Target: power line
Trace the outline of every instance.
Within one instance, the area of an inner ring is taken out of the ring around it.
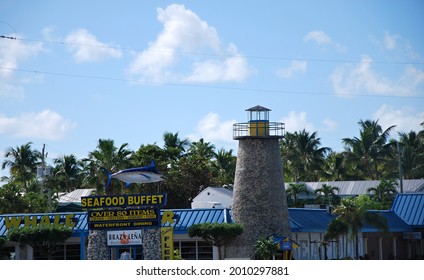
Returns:
[[[63,73],[43,71],[37,70],[23,69],[4,67],[0,67],[0,69],[12,71],[24,72],[36,74],[40,74],[58,76],[77,78],[88,79],[95,79],[100,80],[124,82],[147,85],[158,86],[166,86],[185,87],[202,88],[233,91],[252,92],[274,93],[279,94],[291,94],[314,95],[340,96],[353,97],[364,97],[387,98],[399,98],[420,99],[424,99],[424,96],[409,96],[399,95],[365,94],[359,94],[351,93],[337,94],[335,93],[322,91],[322,92],[299,91],[285,90],[274,89],[252,88],[233,87],[221,86],[206,85],[194,84],[184,84],[164,82],[154,82],[134,80],[122,78],[104,77],[102,76],[86,75],[67,73]]]
[[[0,21],[0,23],[2,23],[8,26],[12,29],[13,29],[15,36],[13,37],[9,36],[5,36],[1,35],[0,38],[11,39],[15,40],[17,39],[16,36],[16,29],[10,24],[6,22],[2,21]]]
[[[3,35],[0,35],[0,38],[9,39],[16,40],[16,37],[7,36]]]
[[[294,61],[293,60],[312,62],[331,63],[363,63],[363,61],[354,59],[350,60],[328,59],[304,58],[300,57],[290,57],[268,56],[246,55],[218,54],[214,53],[198,52],[179,51],[173,50],[163,50],[159,49],[122,47],[105,45],[87,44],[78,43],[72,42],[31,39],[20,38],[1,35],[0,34],[0,38],[8,39],[12,39],[20,41],[37,42],[42,43],[75,46],[97,48],[102,48],[113,49],[123,51],[123,50],[132,51],[143,51],[163,53],[174,53],[184,55],[204,56],[215,57],[239,57],[248,59],[269,60]],[[424,65],[424,62],[418,61],[396,61],[374,60],[366,61],[366,63],[375,64],[382,64],[405,65]]]

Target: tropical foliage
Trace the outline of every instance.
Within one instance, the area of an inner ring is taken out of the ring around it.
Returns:
[[[25,227],[13,228],[8,230],[7,239],[11,241],[17,242],[21,244],[27,244],[36,249],[42,250],[40,251],[47,259],[51,259],[53,254],[62,248],[58,248],[58,244],[62,243],[72,236],[72,229],[60,225],[48,224],[44,224],[33,227]]]
[[[390,152],[389,134],[391,130],[393,130],[395,126],[391,126],[384,131],[377,121],[366,120],[366,121],[361,120],[358,124],[360,125],[360,136],[352,138],[343,138],[342,140],[345,145],[345,152],[348,162],[352,163],[356,163],[355,168],[355,174],[368,179],[376,180],[382,177],[385,173],[384,165]]]
[[[305,130],[292,133],[287,133],[282,141],[281,150],[283,161],[286,165],[284,167],[287,175],[288,175],[292,178],[294,182],[305,181],[317,181],[321,176],[322,170],[320,166],[324,165],[327,154],[331,152],[331,149],[327,147],[321,147],[321,143],[320,138],[317,137],[317,132],[310,133]]]
[[[40,163],[41,157],[40,152],[36,150],[31,148],[32,143],[29,142],[25,144],[15,148],[10,148],[6,150],[5,155],[5,159],[2,165],[2,169],[9,166],[11,176],[15,182],[19,183],[23,188],[24,192],[30,192],[29,185],[31,180],[33,180],[37,165]]]
[[[322,186],[314,191],[317,196],[316,199],[319,203],[332,205],[333,204],[338,204],[338,198],[336,194],[339,190],[339,188],[328,184],[323,184]]]
[[[163,137],[163,148],[155,144],[140,145],[139,149],[135,151],[129,149],[127,142],[117,145],[113,139],[99,139],[94,150],[89,152],[86,158],[78,159],[74,154],[66,155],[52,159],[52,173],[41,180],[37,176],[36,168],[41,166],[42,154],[34,148],[31,142],[21,146],[7,149],[4,155],[5,159],[2,163],[2,169],[10,169],[10,176],[1,178],[3,184],[0,188],[0,213],[48,212],[55,209],[56,203],[59,193],[72,191],[79,188],[95,188],[98,195],[109,194],[168,192],[167,208],[189,208],[191,204],[191,199],[207,186],[225,186],[231,189],[234,179],[236,157],[235,157],[232,150],[219,149],[218,152],[213,144],[202,139],[192,142],[180,138],[177,133],[164,132]],[[112,180],[111,185],[105,190],[107,177],[102,168],[115,172],[128,168],[149,165],[153,159],[157,163],[157,170],[167,177],[164,182],[149,184],[133,184],[128,187],[118,180]]]
[[[222,250],[224,245],[243,233],[243,229],[242,225],[236,224],[231,224],[225,223],[221,224],[217,223],[205,223],[201,224],[195,224],[189,227],[188,231],[189,237],[199,237],[203,239],[210,244],[214,246],[218,247],[218,253],[219,259],[223,259],[223,254]]]
[[[333,213],[337,215],[336,219],[331,222],[328,227],[327,233],[325,238],[329,240],[333,238],[337,239],[339,235],[348,234],[355,243],[355,258],[358,259],[359,246],[358,235],[361,229],[365,224],[373,226],[384,232],[387,231],[387,221],[379,212],[367,211],[373,209],[374,205],[369,197],[365,195],[361,195],[357,198],[342,198],[340,205],[336,206]]]
[[[286,190],[287,196],[287,197],[292,199],[291,201],[289,198],[289,206],[295,207],[298,208],[301,206],[299,201],[299,195],[303,193],[306,194],[308,193],[308,190],[305,184],[303,183],[290,183]],[[293,201],[292,203],[290,202]]]
[[[391,206],[394,200],[395,196],[397,192],[397,185],[396,181],[392,180],[382,180],[377,187],[373,188],[368,188],[368,191],[373,199],[381,205],[383,209],[389,209]]]
[[[262,236],[256,241],[255,246],[255,252],[256,258],[263,260],[271,260],[278,251],[277,249],[277,245],[273,236],[268,237],[268,238]]]
[[[97,145],[81,159],[72,154],[65,155],[49,160],[53,164],[51,174],[41,180],[37,176],[37,167],[41,166],[44,156],[29,142],[20,146],[6,148],[1,166],[9,171],[9,176],[1,178],[0,197],[0,214],[5,213],[45,212],[55,208],[55,203],[59,193],[71,191],[78,188],[94,188],[99,195],[103,194],[153,192],[168,192],[168,208],[189,208],[193,197],[207,186],[223,186],[233,188],[236,160],[232,150],[217,149],[214,144],[201,139],[191,142],[187,139],[181,139],[178,133],[164,132],[163,137],[163,146],[159,146],[155,143],[141,144],[137,150],[130,150],[128,143],[116,143],[111,139],[98,139]],[[293,182],[297,187],[288,187],[291,206],[300,207],[305,203],[299,199],[298,185],[308,181],[377,180],[392,182],[402,174],[404,179],[424,178],[424,130],[418,131],[402,132],[392,136],[395,126],[383,129],[377,121],[359,120],[359,136],[343,138],[344,151],[333,151],[328,147],[323,146],[317,132],[309,132],[304,129],[296,132],[287,132],[280,144],[285,182]],[[156,161],[158,169],[167,178],[163,182],[151,184],[133,184],[129,187],[117,180],[113,180],[109,188],[105,190],[107,177],[100,167],[114,172],[127,168],[149,165],[152,159]],[[337,204],[337,190],[328,186],[322,186],[316,193],[319,203]],[[383,198],[377,190],[370,190],[370,194],[375,201],[387,208],[395,192],[386,193]],[[400,186],[392,185],[399,192]]]

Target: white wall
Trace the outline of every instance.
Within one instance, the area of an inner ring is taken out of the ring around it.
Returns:
[[[294,250],[293,255],[295,259],[302,260],[319,260],[319,249],[320,243],[316,242],[323,240],[323,233],[316,233],[301,232],[297,233],[293,233],[292,239],[298,243],[300,247]],[[355,243],[350,236],[345,236],[339,237],[339,243],[332,242],[331,241],[327,247],[327,255],[329,259],[335,259],[347,257],[354,258],[355,254]],[[359,234],[359,256],[362,256],[364,253],[364,247],[363,239],[361,234]],[[324,259],[325,257],[324,249],[321,247],[321,258]]]
[[[191,203],[192,209],[207,208],[216,208],[220,209],[225,208],[231,208],[233,200],[232,196],[227,195],[216,190],[212,187],[208,187],[196,196],[193,200],[192,205]]]

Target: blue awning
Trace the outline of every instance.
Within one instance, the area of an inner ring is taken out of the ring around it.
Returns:
[[[409,225],[413,226],[417,228],[424,228],[424,193],[406,193],[402,194],[397,194],[393,203],[391,210],[404,221]]]

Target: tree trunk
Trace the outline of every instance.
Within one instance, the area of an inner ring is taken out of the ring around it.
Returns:
[[[357,234],[355,236],[355,259],[359,259],[359,242]]]

